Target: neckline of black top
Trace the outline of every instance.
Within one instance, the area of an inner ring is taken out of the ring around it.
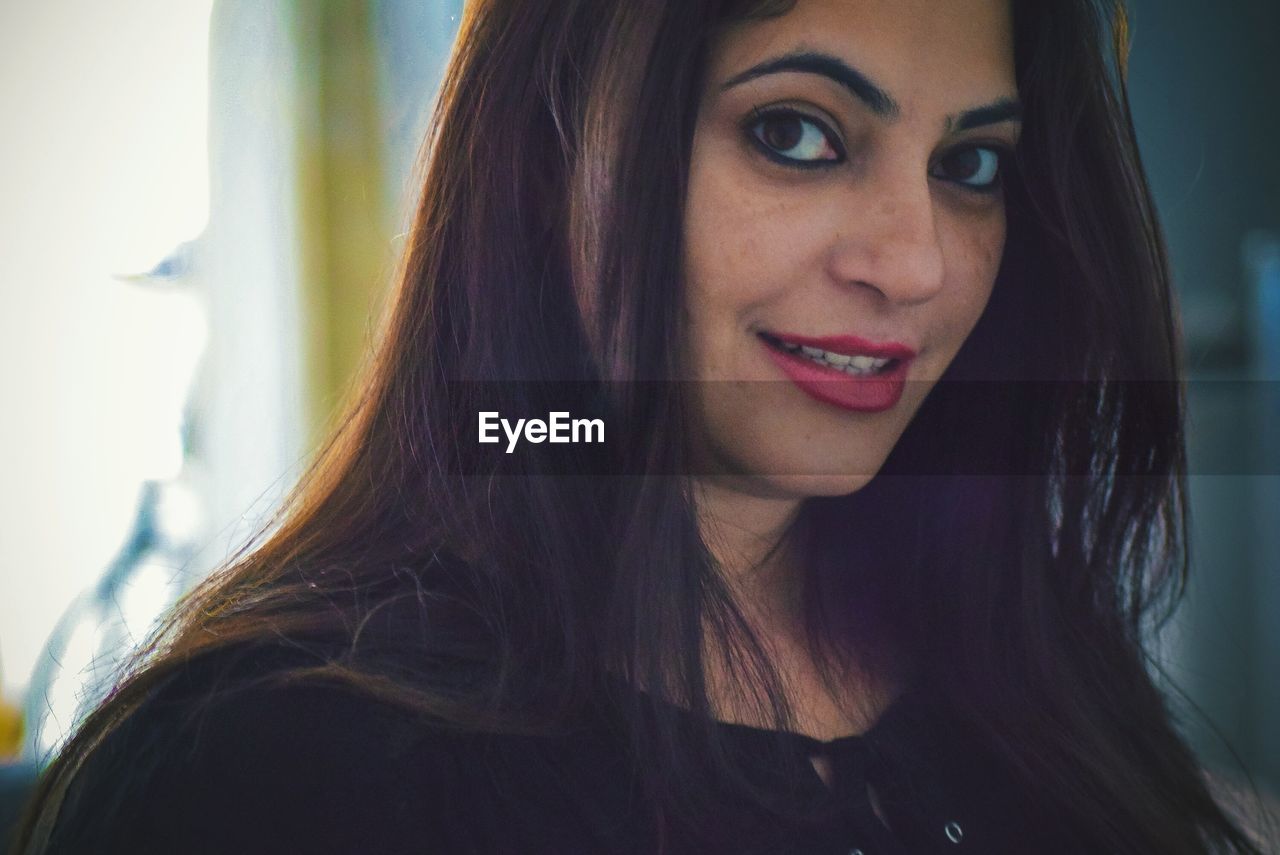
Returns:
[[[746,739],[775,741],[780,740],[803,749],[809,754],[826,754],[846,751],[880,741],[889,733],[908,720],[919,720],[924,713],[925,705],[924,691],[920,687],[910,686],[900,692],[881,712],[874,722],[861,733],[849,734],[826,740],[794,731],[777,729],[718,719],[710,720],[713,726],[725,733],[738,735]],[[644,696],[660,706],[673,710],[688,721],[694,720],[697,716],[685,707],[640,688],[615,675],[610,675],[609,679],[617,688]]]

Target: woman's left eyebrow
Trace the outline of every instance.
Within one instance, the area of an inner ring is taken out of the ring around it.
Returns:
[[[948,131],[955,132],[967,130],[977,127],[1009,121],[1022,121],[1022,104],[1014,98],[1003,98],[986,105],[964,112],[955,117],[949,117],[947,121]]]
[[[827,78],[841,85],[871,109],[876,115],[888,120],[896,119],[901,113],[901,106],[884,88],[872,82],[870,78],[838,57],[819,51],[799,50],[762,62],[736,75],[720,86],[722,91],[763,76],[784,72],[813,74]],[[947,118],[948,132],[957,132],[1006,121],[1021,121],[1022,108],[1017,99],[1007,97]]]

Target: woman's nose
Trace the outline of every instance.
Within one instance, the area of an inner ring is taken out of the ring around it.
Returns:
[[[896,175],[884,174],[878,179],[869,175],[849,196],[849,204],[841,207],[828,260],[828,272],[837,282],[870,286],[892,302],[917,303],[926,301],[938,293],[944,282],[944,260],[936,214],[935,202],[927,175],[905,180],[899,170]]]

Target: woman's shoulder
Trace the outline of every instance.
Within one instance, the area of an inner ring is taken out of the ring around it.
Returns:
[[[596,732],[570,731],[561,736],[524,736],[463,729],[374,691],[316,676],[315,666],[331,658],[316,648],[274,643],[231,647],[193,660],[173,672],[91,752],[73,778],[57,820],[48,852],[180,851],[189,853],[497,851],[567,829],[614,834],[603,826],[624,816],[630,794],[620,787],[623,757]],[[590,805],[595,797],[602,809],[558,825],[573,805]],[[566,847],[589,843],[575,838]]]
[[[337,683],[288,678],[290,672],[307,666],[309,656],[283,647],[252,646],[207,655],[176,669],[94,747],[75,774],[59,812],[50,852],[124,851],[249,852],[265,851],[408,851],[428,842],[453,845],[456,833],[447,810],[467,740],[428,725],[421,717]]]

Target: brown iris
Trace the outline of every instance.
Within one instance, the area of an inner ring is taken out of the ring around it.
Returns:
[[[791,149],[800,143],[804,133],[803,124],[800,118],[796,116],[780,116],[766,119],[763,124],[761,138],[769,146],[780,151]]]

